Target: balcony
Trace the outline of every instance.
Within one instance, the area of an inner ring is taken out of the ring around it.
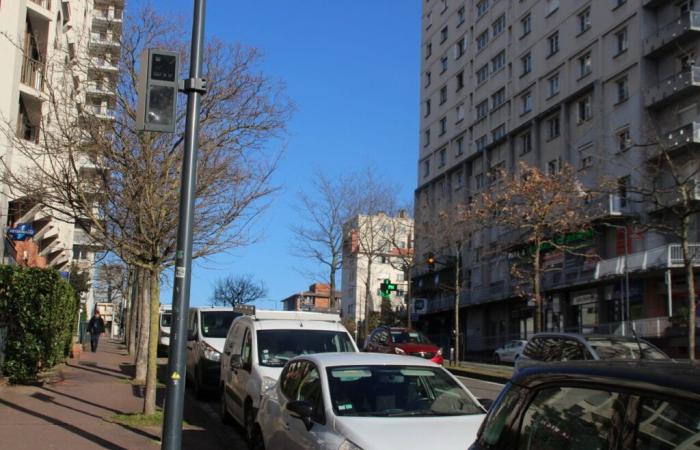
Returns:
[[[90,39],[90,49],[99,52],[107,50],[111,51],[112,50],[120,47],[120,42],[114,39],[112,35],[106,34],[96,33],[92,33]]]
[[[90,69],[100,71],[107,72],[115,74],[118,73],[118,67],[114,64],[107,60],[103,58],[92,58],[90,64]]]
[[[687,40],[700,30],[700,12],[691,11],[684,14],[677,19],[663,26],[644,40],[644,52],[645,56],[654,58],[660,56],[672,45],[677,45]]]
[[[93,25],[100,25],[121,24],[123,21],[123,14],[121,10],[118,10],[111,8],[107,9],[95,9],[93,16]]]
[[[671,153],[675,153],[682,149],[700,144],[700,122],[691,122],[676,129],[663,133],[659,140],[659,149],[651,154],[650,155],[650,159],[658,157],[662,150]]]
[[[45,66],[42,62],[25,56],[23,58],[23,62],[21,74],[21,83],[37,91],[42,92],[44,85],[44,78]]]
[[[99,105],[101,106],[95,105],[88,105],[84,108],[86,112],[95,116],[95,117],[107,120],[115,120],[115,115],[114,110],[105,106]]]
[[[85,91],[87,94],[96,97],[112,97],[116,95],[114,88],[103,83],[91,82],[87,84]]]
[[[627,255],[628,273],[683,267],[682,249],[680,244],[670,244],[639,252],[631,253]],[[596,280],[612,277],[616,277],[624,275],[625,271],[625,255],[613,258],[602,260],[597,263],[595,274]],[[690,244],[692,260],[694,266],[700,266],[700,244]]]
[[[700,67],[691,67],[690,69],[680,72],[669,77],[647,90],[645,94],[645,107],[650,108],[659,108],[677,99],[682,96],[692,94],[700,85]]]
[[[43,8],[47,10],[51,10],[51,0],[28,0],[32,3],[42,7]]]
[[[76,227],[74,230],[73,241],[73,246],[79,246],[84,247],[92,251],[98,251],[104,248],[103,245],[96,241],[90,234],[90,233],[81,228]]]

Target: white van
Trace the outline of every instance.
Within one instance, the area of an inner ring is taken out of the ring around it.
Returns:
[[[299,355],[316,353],[337,352],[359,352],[357,347],[351,336],[342,324],[339,315],[311,312],[285,311],[256,311],[251,315],[245,315],[236,319],[228,333],[223,350],[220,375],[221,411],[222,419],[226,422],[232,418],[245,428],[246,437],[250,440],[252,436],[254,423],[261,396],[264,391],[275,384],[281,373],[286,362]]]
[[[241,312],[234,312],[233,307],[194,307],[189,310],[187,333],[187,346],[186,375],[190,385],[194,387],[196,396],[200,397],[207,391],[215,391],[219,384],[220,362],[225,340],[230,327],[235,318],[241,316]]]
[[[169,349],[169,343],[172,315],[172,310],[171,305],[161,305],[159,315],[159,325],[158,348],[158,354],[166,356]]]

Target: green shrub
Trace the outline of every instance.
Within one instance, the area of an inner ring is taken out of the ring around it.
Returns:
[[[77,317],[79,301],[69,283],[60,277],[59,273],[52,269],[24,268],[16,266],[0,266],[0,323],[4,322],[7,326],[7,340],[3,373],[14,383],[27,383],[35,381],[39,370],[47,369],[62,361],[70,344]]]

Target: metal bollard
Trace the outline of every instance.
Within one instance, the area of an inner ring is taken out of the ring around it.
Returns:
[[[454,364],[455,362],[455,354],[454,347],[450,347],[450,362]]]

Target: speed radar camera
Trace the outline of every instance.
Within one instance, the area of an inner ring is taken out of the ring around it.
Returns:
[[[176,124],[176,107],[178,91],[179,57],[177,53],[158,49],[149,49],[142,52],[138,87],[138,99],[136,125],[137,130],[174,133]]]

